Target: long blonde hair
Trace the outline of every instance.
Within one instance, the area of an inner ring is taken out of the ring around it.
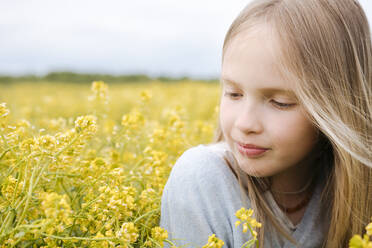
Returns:
[[[265,22],[270,24],[277,37],[279,70],[284,79],[295,82],[295,92],[300,102],[305,108],[312,122],[318,129],[321,135],[320,144],[322,152],[319,156],[320,172],[327,178],[321,197],[324,210],[329,211],[330,225],[323,244],[325,248],[346,247],[353,234],[362,233],[372,214],[372,145],[371,138],[372,113],[371,109],[372,93],[372,51],[369,25],[365,14],[359,3],[355,0],[255,0],[246,6],[230,26],[224,41],[222,61],[227,47],[231,41],[239,32],[259,23]],[[263,191],[258,179],[245,174],[247,184],[245,188],[257,218],[265,227],[265,220],[269,220],[280,233],[297,245],[295,240],[282,228],[262,196]],[[219,122],[213,142],[225,141]],[[265,228],[260,228],[258,232],[259,242],[263,248]],[[230,166],[242,185],[241,176]]]

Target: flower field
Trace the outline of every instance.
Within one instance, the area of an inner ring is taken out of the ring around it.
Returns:
[[[0,124],[1,128],[0,151],[0,181],[1,185],[0,206],[0,242],[3,247],[116,247],[156,247],[157,242],[160,246],[166,232],[158,227],[160,212],[160,197],[172,165],[184,150],[199,143],[206,143],[212,140],[215,125],[219,90],[218,85],[186,82],[166,85],[159,83],[147,84],[108,85],[102,82],[95,82],[91,85],[27,83],[1,86]]]
[[[198,144],[211,142],[216,128],[220,89],[219,84],[195,82],[118,84],[107,85],[100,80],[91,84],[23,83],[0,85],[0,247],[162,247],[165,241],[169,243],[167,231],[159,227],[161,195],[172,166],[180,155],[187,149]],[[237,216],[241,221],[237,222],[237,226],[242,222],[244,230],[256,233],[249,225],[255,222],[249,217],[252,212],[240,209]],[[204,247],[222,247],[224,242],[212,235]],[[354,239],[355,248],[363,241],[360,236]],[[367,233],[372,236],[370,227]]]

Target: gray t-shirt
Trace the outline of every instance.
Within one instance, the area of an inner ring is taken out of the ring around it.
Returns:
[[[249,200],[243,203],[241,199],[240,188],[238,181],[222,156],[226,154],[229,159],[230,151],[225,141],[210,145],[199,145],[186,150],[178,159],[173,167],[163,191],[161,202],[161,211],[160,226],[168,231],[168,239],[178,246],[189,247],[201,247],[208,243],[208,237],[213,234],[224,241],[224,247],[231,248],[239,248],[246,242],[252,238],[249,231],[243,234],[241,226],[235,227],[236,217],[235,212],[243,206],[247,208],[251,207]],[[277,205],[270,192],[266,190],[265,197],[283,227],[290,232],[301,248],[310,248],[321,247],[326,231],[328,220],[323,211],[320,211],[320,195],[324,182],[319,180],[301,222],[295,226],[291,222]],[[291,242],[279,236],[273,227],[266,223],[265,230],[265,247],[284,248],[296,247]],[[170,247],[168,243],[164,243],[166,248]]]

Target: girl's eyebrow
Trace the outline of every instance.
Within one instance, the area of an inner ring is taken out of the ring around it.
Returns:
[[[262,87],[264,88],[260,88],[260,91],[267,93],[280,93],[288,95],[295,96],[294,92],[292,90],[280,88],[266,87]],[[240,83],[237,82],[230,79],[221,77],[221,83],[223,84],[235,86],[235,87],[240,88],[242,87]]]

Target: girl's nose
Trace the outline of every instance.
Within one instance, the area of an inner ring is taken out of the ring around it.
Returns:
[[[235,124],[236,128],[237,128],[243,133],[258,133],[262,132],[263,128],[263,126],[261,120],[262,112],[257,105],[251,102],[243,105],[241,110],[237,112],[237,114]]]

